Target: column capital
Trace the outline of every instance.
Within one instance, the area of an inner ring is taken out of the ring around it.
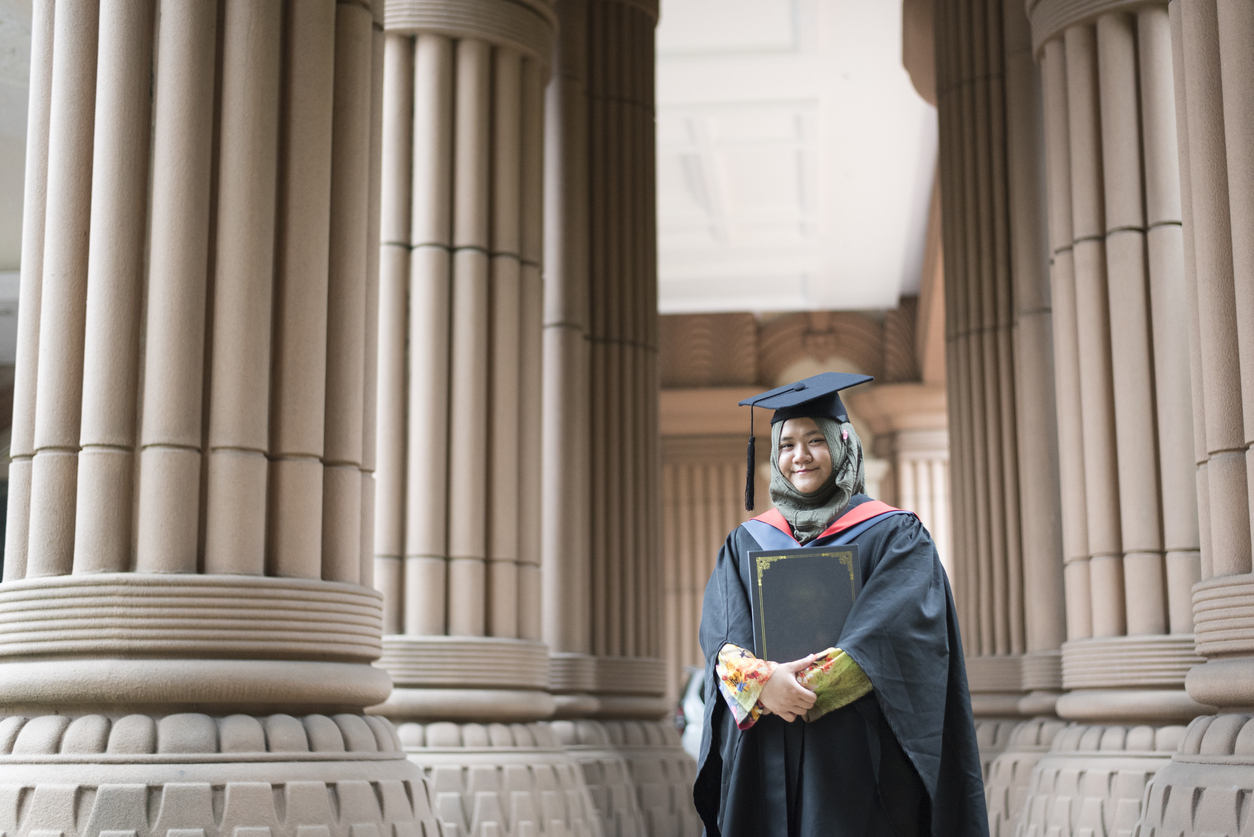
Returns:
[[[551,0],[385,0],[384,23],[386,32],[401,34],[433,33],[455,38],[478,38],[498,46],[519,50],[548,66],[552,53],[557,21]]]
[[[606,2],[616,2],[633,8],[645,14],[651,18],[655,24],[659,18],[659,0],[606,0]]]
[[[1026,0],[1025,10],[1031,24],[1032,50],[1034,55],[1038,54],[1043,44],[1071,26],[1092,21],[1104,14],[1123,11],[1132,11],[1139,7],[1154,5],[1165,6],[1164,0],[1085,0]]]

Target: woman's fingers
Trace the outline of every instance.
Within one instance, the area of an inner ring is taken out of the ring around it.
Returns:
[[[786,663],[779,664],[778,668],[783,668],[795,674],[808,666],[815,660],[817,655],[812,654],[806,657]]]

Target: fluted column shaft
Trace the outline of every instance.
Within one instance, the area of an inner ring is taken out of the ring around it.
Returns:
[[[401,687],[385,711],[408,716],[455,719],[545,717],[552,712],[541,633],[540,492],[544,98],[555,19],[548,3],[501,4],[495,15],[460,17],[447,3],[399,3],[388,8],[383,99],[383,166],[378,347],[378,406],[379,484],[374,516],[376,580],[387,601],[385,665]],[[517,690],[485,672],[458,677],[456,659],[493,653],[515,656],[527,670]],[[479,700],[456,697],[459,689],[479,690]]]
[[[914,511],[931,534],[942,562],[950,572],[952,567],[952,553],[950,537],[949,453],[945,431],[899,431],[894,436],[893,445],[894,469],[897,493],[895,500],[897,506]]]
[[[661,476],[657,410],[657,325],[653,42],[657,7],[647,2],[572,1],[558,5],[562,31],[549,98],[547,259],[549,268],[545,300],[544,456],[545,504],[542,535],[545,566],[544,631],[553,652],[552,688],[559,696],[560,713],[567,716],[657,717],[664,687],[661,552]]]
[[[1248,767],[1230,767],[1248,763],[1249,707],[1254,700],[1254,632],[1247,605],[1254,575],[1251,571],[1251,443],[1254,439],[1254,249],[1247,234],[1254,217],[1254,127],[1247,104],[1254,91],[1254,5],[1223,0],[1174,0],[1152,10],[1159,33],[1152,48],[1140,50],[1143,67],[1155,67],[1163,95],[1141,97],[1148,122],[1152,107],[1163,123],[1176,122],[1157,160],[1146,150],[1146,208],[1152,206],[1151,187],[1177,201],[1182,227],[1168,228],[1149,247],[1150,266],[1168,259],[1183,277],[1169,288],[1171,295],[1154,313],[1154,336],[1157,341],[1160,325],[1175,337],[1187,335],[1188,345],[1172,362],[1192,384],[1178,398],[1191,401],[1192,437],[1172,439],[1181,449],[1192,441],[1190,462],[1163,476],[1164,497],[1177,504],[1191,481],[1196,489],[1200,561],[1186,574],[1171,571],[1173,527],[1165,520],[1171,594],[1192,589],[1191,613],[1173,600],[1170,621],[1190,619],[1198,653],[1208,660],[1190,670],[1185,681],[1189,697],[1220,710],[1194,719],[1170,763],[1158,771],[1145,794],[1145,811],[1138,833],[1235,834],[1243,827],[1225,800],[1254,791]],[[1151,173],[1151,164],[1166,170],[1159,177]],[[1170,65],[1175,85],[1163,77]]]
[[[1189,673],[1188,690],[1195,699],[1215,706],[1247,706],[1254,694],[1248,672],[1254,672],[1251,624],[1238,605],[1251,580],[1251,503],[1254,490],[1254,346],[1254,251],[1245,232],[1254,216],[1254,189],[1250,181],[1254,160],[1249,145],[1254,128],[1242,102],[1254,87],[1254,51],[1248,38],[1254,31],[1254,14],[1242,4],[1204,0],[1177,2],[1169,4],[1184,225],[1183,251],[1188,319],[1193,373],[1194,458],[1201,533],[1201,583],[1192,590],[1198,652],[1211,660]]]
[[[552,654],[551,688],[558,696],[559,714],[582,714],[596,707],[587,695],[595,682],[591,654],[591,475],[592,463],[591,390],[589,327],[589,204],[590,200],[588,71],[589,57],[587,2],[562,2],[553,76],[547,92],[545,260],[543,394],[543,505],[542,516],[543,604],[543,636]]]
[[[602,715],[631,714],[633,703],[648,716],[659,712],[662,701],[644,696],[661,692],[663,672],[661,661],[660,456],[657,417],[657,316],[653,51],[656,9],[616,1],[588,3],[589,257],[590,426],[594,432],[591,454],[591,653],[597,657],[596,691],[601,693]],[[608,697],[626,686],[634,696],[622,702]]]
[[[1062,615],[1056,459],[1051,444],[1056,419],[1052,388],[1051,301],[1044,279],[1039,173],[1040,119],[1035,76],[1027,49],[1026,22],[1000,0],[957,0],[936,6],[941,192],[943,201],[948,379],[950,413],[954,583],[977,715],[1018,715],[1023,691],[1056,691]],[[1022,711],[1049,711],[1053,704],[1044,699]]]
[[[36,384],[19,389],[14,458],[33,479],[11,506],[5,583],[106,573],[301,578],[361,585],[363,560],[357,528],[367,440],[360,420],[367,399],[366,318],[331,328],[326,315],[329,288],[364,299],[373,280],[364,256],[371,218],[373,19],[366,7],[328,2],[304,4],[285,22],[279,3],[225,3],[220,17],[215,3],[66,4],[52,15],[57,36],[35,48],[52,52],[51,81],[33,94],[33,110],[49,113],[46,146],[34,155],[36,174],[46,165],[47,205],[29,204],[32,227],[44,229],[43,258],[27,260],[27,281],[49,304],[23,308],[24,333],[38,332],[41,345]],[[328,387],[327,347],[336,342],[355,388]],[[353,470],[349,499],[323,488],[323,472],[348,464]],[[222,118],[216,129],[212,118],[215,77],[221,77]],[[352,528],[352,540],[337,541],[339,520]],[[300,481],[286,478],[289,463],[304,467]],[[323,420],[334,411],[349,421]]]
[[[715,559],[729,533],[752,515],[743,509],[743,439],[716,439],[668,438],[664,440],[663,483],[662,487],[663,523],[665,657],[667,661],[667,694],[672,703],[679,698],[686,683],[686,668],[704,666],[698,638],[704,588],[714,568]]]
[[[1174,116],[1167,13],[1164,6],[1148,6],[1135,13],[1115,12],[1079,20],[1046,37],[1037,31],[1046,105],[1051,250],[1056,305],[1055,336],[1059,404],[1068,402],[1059,430],[1065,498],[1074,479],[1083,485],[1084,505],[1064,503],[1069,643],[1064,648],[1064,684],[1075,691],[1060,702],[1060,714],[1083,719],[1129,715],[1163,721],[1191,717],[1199,708],[1178,690],[1193,661],[1192,617],[1184,603],[1200,569],[1194,497],[1172,490],[1188,477],[1192,428],[1187,342],[1172,314],[1186,308]],[[1122,671],[1113,661],[1136,658],[1142,663]],[[1125,698],[1093,689],[1124,689]]]

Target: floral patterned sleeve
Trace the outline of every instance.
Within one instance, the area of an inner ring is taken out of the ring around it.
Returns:
[[[840,648],[830,648],[817,656],[814,662],[799,673],[798,679],[801,684],[816,693],[816,702],[803,718],[806,722],[814,722],[827,713],[844,706],[872,691],[872,683],[860,666]]]
[[[753,726],[762,714],[768,711],[757,701],[762,689],[776,667],[775,663],[758,659],[750,652],[733,644],[727,643],[720,649],[716,666],[720,691],[731,710],[740,730],[745,730]]]

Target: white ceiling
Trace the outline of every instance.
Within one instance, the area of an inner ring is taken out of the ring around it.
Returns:
[[[17,269],[19,260],[24,177],[24,161],[30,52],[31,0],[0,0],[0,271]]]
[[[894,308],[901,294],[917,292],[936,151],[936,112],[916,94],[901,62],[901,4],[895,0],[663,0],[657,38],[659,289],[662,313]]]

